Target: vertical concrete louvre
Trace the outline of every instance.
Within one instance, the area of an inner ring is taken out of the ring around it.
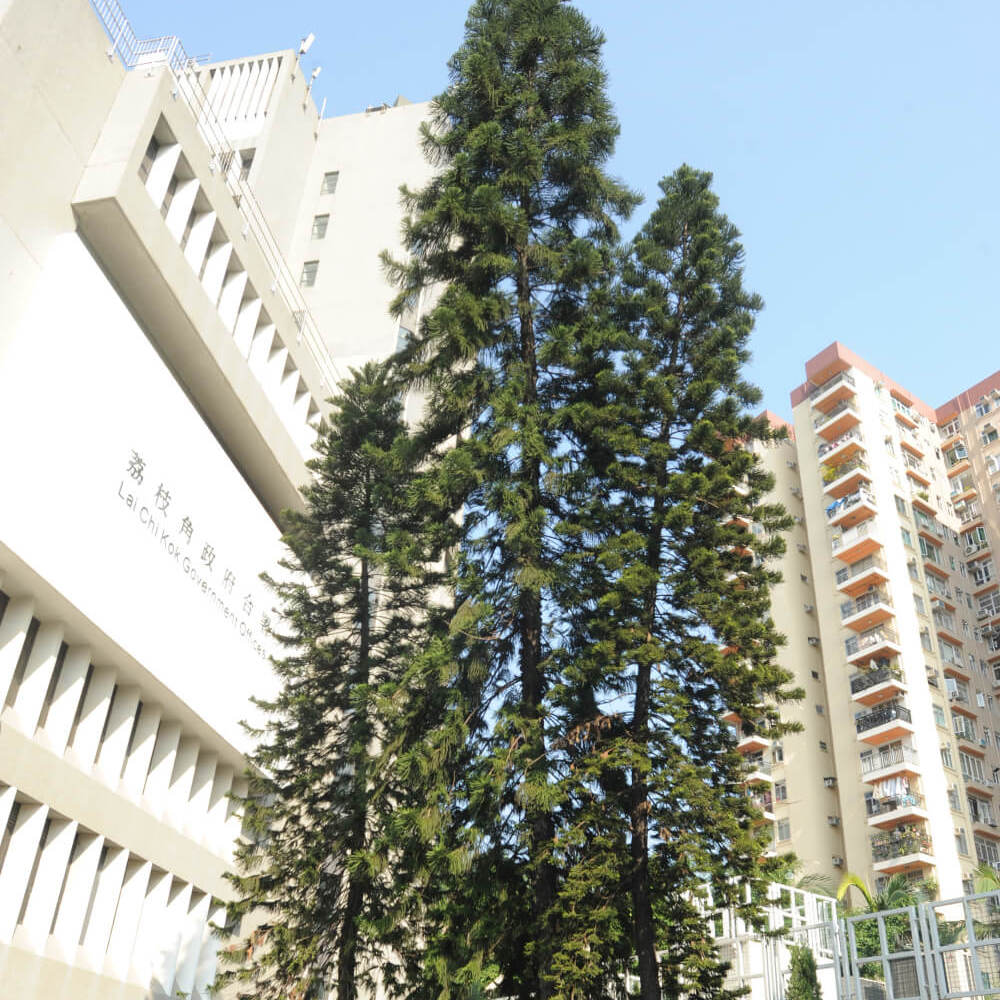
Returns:
[[[211,904],[211,897],[204,893],[194,894],[183,924],[173,985],[175,992],[189,994],[193,991],[197,972],[203,938]]]
[[[216,214],[213,210],[195,214],[184,250],[184,256],[196,274],[200,274],[208,250],[216,223]]]
[[[155,869],[151,874],[138,921],[131,963],[131,977],[134,981],[145,984],[151,982],[155,961],[165,947],[170,947],[169,930],[165,925],[168,905],[173,879],[170,873]]]
[[[46,693],[52,678],[64,633],[62,623],[43,623],[38,630],[13,707],[19,727],[29,735],[33,733],[38,723]]]
[[[152,869],[151,863],[131,856],[127,864],[107,948],[104,969],[116,978],[123,979],[127,977],[141,913]]]
[[[21,943],[34,950],[42,950],[55,916],[57,903],[66,873],[78,826],[75,821],[51,818],[47,837],[41,855],[28,903],[16,943]]]
[[[139,700],[139,688],[132,686],[118,686],[108,717],[106,729],[98,752],[97,769],[112,787],[117,786],[137,711]]]
[[[58,911],[52,933],[62,954],[68,959],[73,959],[79,942],[98,871],[98,867],[105,838],[99,835],[79,833],[73,855],[70,859]]]
[[[33,868],[48,810],[47,805],[22,803],[11,836],[2,871],[0,871],[0,943],[10,943],[24,900],[24,896]]]
[[[27,598],[16,598],[9,602],[0,619],[0,707],[2,707],[13,680],[22,648],[33,616],[34,602]]]
[[[163,203],[170,182],[173,177],[181,152],[180,145],[176,143],[160,146],[146,179],[146,189],[155,205],[159,209]]]
[[[153,982],[158,985],[166,995],[170,996],[177,971],[183,930],[194,887],[186,883],[180,883],[175,879],[172,885],[166,908],[156,932],[156,945],[153,950],[153,957],[150,976]]]
[[[142,793],[147,779],[156,741],[162,713],[160,706],[143,704],[132,737],[132,743],[125,762],[122,774],[122,784],[127,793],[134,798],[138,798]]]
[[[166,226],[175,239],[180,242],[188,222],[194,209],[194,204],[200,185],[196,177],[179,182],[165,219]]]
[[[234,331],[248,277],[245,270],[231,270],[226,276],[219,300],[218,306],[220,317],[227,330]]]
[[[64,657],[61,671],[55,687],[52,700],[43,728],[45,739],[55,752],[61,754],[66,748],[72,727],[82,696],[87,673],[90,665],[90,648],[83,646],[74,645],[69,647]]]
[[[82,767],[91,768],[97,757],[100,740],[109,711],[114,690],[116,673],[113,669],[105,667],[97,667],[92,672],[71,744],[72,753]]]
[[[199,749],[198,741],[192,738],[182,738],[178,746],[173,773],[167,795],[167,804],[166,819],[178,828],[182,828],[185,820]]]
[[[130,854],[126,848],[108,845],[104,861],[98,872],[91,902],[84,929],[83,950],[88,965],[92,968],[100,968],[103,962]]]
[[[161,721],[158,731],[143,792],[144,797],[155,811],[157,815],[162,815],[166,808],[168,791],[175,764],[181,732],[180,723]]]
[[[199,754],[194,772],[187,811],[186,830],[199,842],[205,835],[209,808],[218,758],[217,754],[203,751]]]

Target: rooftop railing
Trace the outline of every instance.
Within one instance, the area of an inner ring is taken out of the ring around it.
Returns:
[[[824,393],[838,384],[843,382],[855,388],[856,384],[854,378],[846,371],[838,373],[819,385],[810,390],[808,398],[812,399]]]
[[[200,80],[201,59],[188,56],[179,38],[172,36],[144,39],[138,38],[117,0],[90,0],[91,5],[103,25],[111,43],[108,53],[109,57],[117,55],[126,70],[162,65],[168,66],[176,81],[178,94],[184,101],[195,120],[199,133],[217,162],[221,174],[251,237],[257,244],[272,273],[274,289],[290,312],[298,327],[298,340],[303,343],[319,370],[322,389],[331,395],[339,381],[340,373],[322,338],[275,238],[250,187],[242,175],[240,158],[229,141],[211,106]]]
[[[814,420],[814,429],[817,429],[841,414],[847,411],[852,412],[859,416],[858,412],[850,399],[845,399],[839,403],[829,411],[823,414],[818,418]]]
[[[863,436],[859,430],[854,428],[831,442],[824,442],[817,448],[818,457],[821,458],[828,453],[837,449],[852,440],[856,440],[863,444]]]

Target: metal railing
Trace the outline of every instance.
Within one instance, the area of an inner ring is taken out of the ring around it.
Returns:
[[[297,340],[303,344],[319,370],[322,389],[331,394],[340,380],[340,373],[299,290],[298,285],[251,189],[242,177],[241,162],[218,120],[201,83],[199,59],[188,56],[179,38],[172,36],[144,39],[138,38],[117,0],[90,0],[90,4],[101,21],[110,40],[109,57],[117,55],[126,70],[161,65],[168,67],[177,84],[177,91],[194,117],[198,131],[217,163],[224,181],[245,224],[248,235],[253,238],[272,273],[273,288],[291,314],[297,326]]]
[[[845,641],[845,648],[848,656],[853,655],[858,652],[888,642],[898,644],[898,636],[893,629],[886,627],[879,627],[867,631],[857,636],[853,636]]]
[[[744,759],[741,769],[745,774],[748,774],[757,772],[770,775],[773,769],[772,762],[762,757],[755,757],[751,756]]]
[[[842,620],[852,616],[878,604],[892,605],[887,591],[877,589],[862,595],[855,600],[843,602],[840,607],[840,611]]]
[[[926,834],[914,833],[906,833],[887,837],[875,837],[871,839],[872,859],[876,862],[918,853],[933,856],[932,844],[930,839]]]
[[[838,586],[873,569],[881,569],[887,573],[887,568],[884,560],[874,555],[869,555],[861,560],[837,571],[836,576],[836,582]]]
[[[822,472],[822,479],[825,486],[827,486],[841,478],[856,470],[868,471],[869,467],[866,461],[862,458],[858,457],[833,467],[825,467]]]
[[[814,421],[814,429],[818,429],[844,412],[850,411],[860,418],[860,415],[851,400],[847,399],[839,403],[829,411],[823,414]]]
[[[828,521],[848,511],[856,505],[862,502],[867,502],[874,505],[876,501],[873,493],[865,489],[861,489],[837,501],[829,506],[826,512]]]
[[[857,715],[855,718],[856,732],[860,734],[876,727],[894,721],[899,720],[909,723],[913,721],[910,711],[901,704],[890,703],[892,704],[883,705],[867,713]]]
[[[818,457],[821,458],[828,453],[837,449],[851,440],[856,440],[863,445],[863,436],[858,429],[854,428],[833,441],[820,444],[817,450]]]
[[[854,379],[846,370],[833,376],[821,384],[810,390],[808,398],[812,399],[824,393],[835,386],[839,383],[843,382],[853,387],[857,387]]]
[[[919,758],[916,750],[906,746],[895,746],[861,758],[861,775],[869,774],[902,763],[908,763],[919,764]]]
[[[855,694],[875,686],[889,681],[902,679],[902,672],[896,664],[890,663],[869,671],[861,672],[850,677],[850,693]]]
[[[920,795],[912,793],[867,799],[866,804],[867,815],[871,817],[882,815],[909,807],[915,807],[924,809],[926,804],[924,798]]]

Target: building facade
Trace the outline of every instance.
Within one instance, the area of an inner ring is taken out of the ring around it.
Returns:
[[[249,743],[240,723],[256,719],[250,696],[273,692],[267,628],[273,598],[258,578],[280,555],[279,513],[300,506],[312,443],[334,385],[349,364],[390,353],[405,333],[390,315],[378,250],[399,251],[399,187],[428,177],[417,132],[428,106],[403,102],[339,120],[320,117],[296,53],[287,51],[206,66],[187,58],[177,38],[138,40],[115,0],[10,0],[0,5],[0,417],[4,429],[0,507],[0,997],[100,998],[205,997],[214,979],[234,841],[242,835],[238,803]]]
[[[996,800],[1000,770],[1000,707],[993,693],[1000,688],[1000,601],[992,548],[1000,513],[1000,371],[938,408],[924,402],[837,342],[806,363],[807,381],[793,391],[790,439],[760,452],[776,479],[775,494],[795,518],[773,603],[774,620],[789,639],[780,656],[806,697],[785,714],[804,727],[774,747],[758,736],[743,738],[744,753],[760,757],[767,771],[754,770],[754,793],[771,805],[777,851],[795,851],[805,871],[838,881],[846,871],[860,875],[874,887],[896,872],[935,882],[943,899],[969,891],[977,864],[1000,866],[1000,814]]]

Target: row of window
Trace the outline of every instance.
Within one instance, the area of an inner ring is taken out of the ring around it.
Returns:
[[[316,283],[319,266],[319,259],[304,261],[300,277],[300,285],[304,287],[313,287]],[[326,239],[330,218],[330,213],[322,213],[314,216],[311,229],[311,239],[316,240]],[[320,195],[331,195],[335,193],[339,182],[339,171],[325,172],[322,179]]]

